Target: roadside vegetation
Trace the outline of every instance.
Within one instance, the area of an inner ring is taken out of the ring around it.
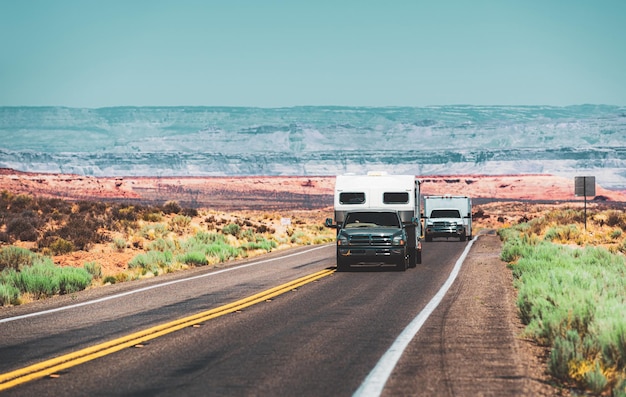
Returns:
[[[586,230],[584,224],[584,212],[579,209],[564,209],[545,212],[542,216],[498,231],[504,242],[501,257],[510,264],[518,293],[517,305],[521,319],[525,325],[525,335],[550,350],[548,370],[563,386],[594,395],[626,396],[626,263],[624,254],[626,250],[626,213],[613,209],[588,211]]]
[[[0,306],[15,305],[59,294],[70,294],[95,285],[109,284],[149,277],[199,266],[216,266],[235,259],[247,258],[292,246],[326,243],[334,240],[335,234],[323,225],[294,214],[263,213],[226,214],[213,211],[184,208],[174,201],[155,206],[85,201],[72,202],[59,199],[41,198],[2,191],[0,195]]]

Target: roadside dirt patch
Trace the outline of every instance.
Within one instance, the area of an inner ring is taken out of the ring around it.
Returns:
[[[516,295],[511,272],[499,257],[501,245],[500,238],[493,231],[479,236],[465,262],[457,279],[440,305],[426,322],[414,341],[410,343],[401,360],[412,364],[398,366],[404,370],[395,372],[388,382],[385,395],[448,396],[567,396],[567,392],[552,385],[550,376],[545,372],[546,351],[532,342],[522,338],[523,325],[517,316]]]

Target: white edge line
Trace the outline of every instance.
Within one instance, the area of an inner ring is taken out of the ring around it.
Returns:
[[[220,270],[200,275],[171,281],[142,288],[89,301],[48,310],[0,319],[0,323],[5,323],[31,317],[43,315],[89,305],[98,303],[142,292],[149,290],[163,287],[178,283],[184,282],[201,278],[214,276],[222,273],[239,269],[258,265],[307,253],[327,247],[323,245],[303,251],[276,258],[266,259],[246,264],[235,266]]]
[[[389,349],[384,354],[360,386],[353,395],[353,397],[367,397],[380,396],[388,379],[404,351],[428,318],[441,302],[443,298],[455,280],[471,247],[478,236],[475,236],[466,247],[464,251],[457,261],[450,275],[441,288],[425,307],[411,322],[396,339]]]

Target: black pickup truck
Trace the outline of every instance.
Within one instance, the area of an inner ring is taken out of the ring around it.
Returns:
[[[326,226],[337,228],[337,271],[348,271],[352,265],[369,266],[376,265],[380,266],[393,265],[397,270],[405,271],[409,265],[409,255],[407,247],[407,233],[397,211],[391,210],[361,210],[347,212],[343,223],[332,225],[332,219],[326,220]]]

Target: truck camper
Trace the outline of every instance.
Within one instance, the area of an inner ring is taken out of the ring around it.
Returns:
[[[326,226],[337,228],[337,267],[339,271],[347,270],[353,265],[395,265],[398,270],[404,270],[408,267],[414,267],[421,262],[420,184],[414,175],[390,175],[384,172],[370,172],[366,175],[346,174],[336,176],[334,195],[334,221],[331,217],[326,220]]]
[[[456,196],[446,195],[444,196],[424,196],[424,212],[423,217],[425,220],[424,231],[425,241],[431,241],[435,237],[453,237],[457,238],[461,241],[472,239],[472,207],[471,198],[464,196]]]

